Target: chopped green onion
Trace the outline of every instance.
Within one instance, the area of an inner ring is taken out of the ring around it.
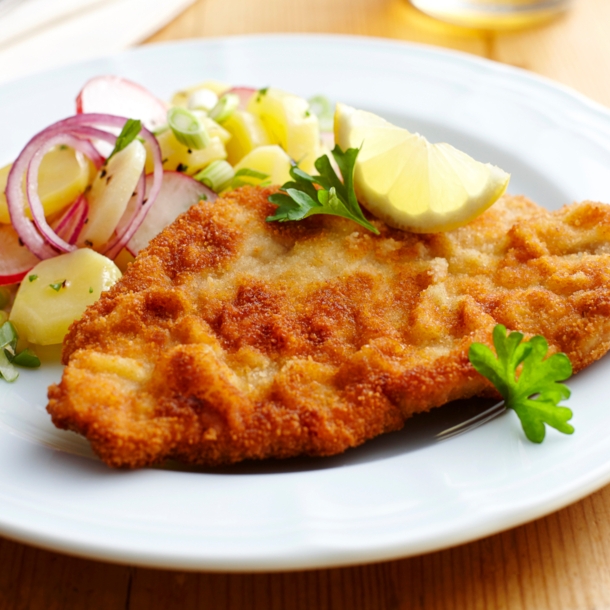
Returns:
[[[158,136],[169,130],[169,124],[165,124],[160,126],[152,131],[153,135]]]
[[[334,111],[331,102],[325,97],[321,95],[316,95],[308,100],[310,106],[310,110],[318,117],[320,128],[323,131],[329,132],[333,131]]]
[[[238,107],[240,102],[239,95],[229,93],[224,95],[223,95],[216,105],[212,109],[209,113],[210,118],[221,124],[228,119]]]
[[[6,321],[0,327],[0,376],[9,382],[15,381],[19,374],[13,365],[17,365],[30,368],[36,368],[40,366],[40,360],[29,347],[17,354],[16,350],[18,339],[18,335],[14,326],[10,321]]]
[[[227,162],[223,160],[218,160],[213,162],[203,170],[193,177],[216,192],[220,192],[224,187],[228,185],[235,176],[235,172],[232,166]]]
[[[11,382],[15,381],[18,378],[19,374],[15,367],[10,363],[4,351],[5,350],[0,350],[0,374],[6,381]]]
[[[262,180],[269,178],[269,174],[264,173],[259,171],[248,168],[242,168],[235,173],[235,177],[246,176],[256,178]]]
[[[5,348],[14,353],[15,352],[18,339],[18,335],[16,330],[11,321],[6,321],[0,328],[0,351],[3,351]]]
[[[178,141],[189,148],[199,150],[204,148],[210,144],[210,138],[206,129],[196,115],[187,109],[179,107],[173,107],[168,112],[167,117],[169,126]]]
[[[4,309],[9,303],[10,301],[10,293],[7,288],[0,287],[0,309]]]
[[[54,291],[59,292],[59,291],[64,285],[66,281],[66,279],[56,283],[50,284],[49,283],[49,287],[53,289]]]
[[[236,172],[234,177],[231,183],[231,188],[237,188],[246,185],[257,184],[262,185],[262,181],[263,181],[269,178],[269,175],[249,168],[242,168]],[[255,182],[246,180],[242,178],[249,178],[255,178]]]
[[[38,275],[34,274],[30,275],[28,277],[29,282],[31,282],[35,281],[38,277]]]
[[[30,348],[26,348],[19,353],[13,358],[11,362],[16,365],[28,368],[36,368],[40,367],[41,363],[40,359],[38,357]]]

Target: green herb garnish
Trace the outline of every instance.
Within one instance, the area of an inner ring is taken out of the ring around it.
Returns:
[[[65,284],[66,280],[62,280],[62,281],[50,284],[49,283],[49,287],[53,289],[54,291],[59,292],[59,291]]]
[[[559,382],[564,381],[572,375],[572,368],[569,358],[563,353],[554,354],[543,360],[548,351],[548,343],[541,335],[534,336],[528,341],[523,341],[523,333],[511,332],[507,337],[507,329],[499,323],[493,330],[493,340],[497,356],[484,344],[474,343],[470,346],[469,359],[477,371],[491,381],[504,399],[506,407],[511,408],[517,413],[526,436],[532,442],[540,443],[545,439],[545,423],[565,434],[572,434],[575,428],[566,422],[571,419],[573,414],[569,408],[557,405],[561,400],[569,398],[571,391],[567,386]],[[521,373],[517,377],[517,368],[522,364]]]
[[[300,220],[316,214],[335,215],[350,219],[376,234],[380,233],[364,216],[356,198],[353,183],[354,166],[360,149],[349,148],[344,153],[338,145],[334,147],[332,154],[340,170],[343,180],[339,179],[326,154],[320,157],[314,162],[319,175],[312,176],[297,167],[291,168],[290,173],[293,180],[282,185],[282,192],[271,195],[268,200],[279,206],[273,216],[267,217],[266,221],[289,221]],[[316,185],[322,188],[317,190]]]
[[[4,352],[6,350],[8,353],[9,357],[13,357],[16,353],[16,349],[18,338],[17,332],[11,321],[6,321],[0,328],[0,351]]]
[[[38,277],[38,275],[34,274],[30,275],[28,277],[29,282],[31,282],[35,281]]]
[[[266,95],[268,91],[269,87],[265,87],[258,90],[257,89],[257,93],[256,102],[259,104],[262,98],[262,97]]]
[[[0,327],[0,376],[10,383],[17,379],[19,374],[15,367],[15,365],[31,368],[36,368],[40,366],[40,361],[36,355],[28,348],[17,353],[18,334],[13,324],[9,320]]]
[[[36,368],[40,367],[41,363],[40,359],[36,355],[30,348],[26,348],[17,354],[15,356],[11,361],[12,364],[28,368]]]
[[[119,135],[118,136],[113,150],[106,160],[106,162],[115,154],[124,149],[136,139],[142,129],[141,120],[127,119]]]

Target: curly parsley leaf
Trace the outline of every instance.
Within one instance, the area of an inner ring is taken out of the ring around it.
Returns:
[[[113,150],[106,160],[106,162],[114,155],[124,149],[136,139],[142,129],[141,120],[127,119],[119,135],[118,136]]]
[[[565,434],[572,434],[575,428],[566,422],[572,418],[572,410],[558,404],[561,400],[569,398],[571,393],[568,387],[561,383],[572,375],[572,366],[567,356],[561,352],[544,359],[548,350],[548,342],[541,336],[534,336],[528,341],[523,342],[523,335],[518,332],[512,332],[507,336],[506,328],[499,324],[493,330],[493,340],[497,356],[484,344],[474,343],[470,346],[469,358],[475,369],[492,382],[503,397],[506,405],[517,413],[526,436],[532,442],[540,443],[545,439],[545,423]],[[522,368],[517,378],[517,369],[521,364]]]
[[[344,152],[336,145],[332,154],[340,170],[342,179],[337,175],[328,157],[324,154],[314,162],[319,175],[312,176],[297,167],[291,168],[290,175],[294,179],[281,186],[282,192],[271,195],[268,200],[279,206],[273,215],[265,220],[282,222],[300,220],[316,214],[324,214],[340,216],[352,220],[376,234],[380,233],[365,217],[356,198],[353,182],[354,167],[360,149],[349,149]]]

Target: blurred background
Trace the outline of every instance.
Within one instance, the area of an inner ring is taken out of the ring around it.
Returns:
[[[606,0],[573,0],[567,11],[563,0],[412,0],[432,11],[459,14],[456,4],[485,5],[518,3],[518,12],[524,13],[523,5],[532,1],[548,8],[535,10],[534,25],[526,18],[498,25],[501,29],[479,28],[460,27],[434,19],[416,9],[406,0],[216,0],[0,0],[0,82],[59,65],[119,51],[136,44],[191,38],[273,32],[320,32],[384,37],[440,46],[466,52],[530,70],[568,85],[603,104],[610,105],[610,46],[606,43],[610,12],[610,3]]]

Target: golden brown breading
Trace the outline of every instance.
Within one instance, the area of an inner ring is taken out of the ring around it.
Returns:
[[[379,237],[339,217],[317,216],[295,223],[265,223],[274,206],[266,200],[270,191],[246,187],[211,204],[204,202],[188,211],[157,237],[128,270],[123,278],[73,325],[66,339],[63,357],[67,365],[61,383],[50,387],[48,410],[57,426],[85,434],[100,457],[111,466],[138,467],[173,458],[186,462],[213,465],[254,458],[337,454],[381,433],[400,428],[410,415],[456,399],[494,391],[469,363],[466,351],[473,341],[491,342],[491,331],[498,322],[527,335],[544,334],[554,351],[566,351],[577,371],[603,355],[610,347],[610,206],[593,203],[574,204],[552,214],[521,197],[505,197],[467,227],[443,234],[417,235],[392,229],[377,221]]]

